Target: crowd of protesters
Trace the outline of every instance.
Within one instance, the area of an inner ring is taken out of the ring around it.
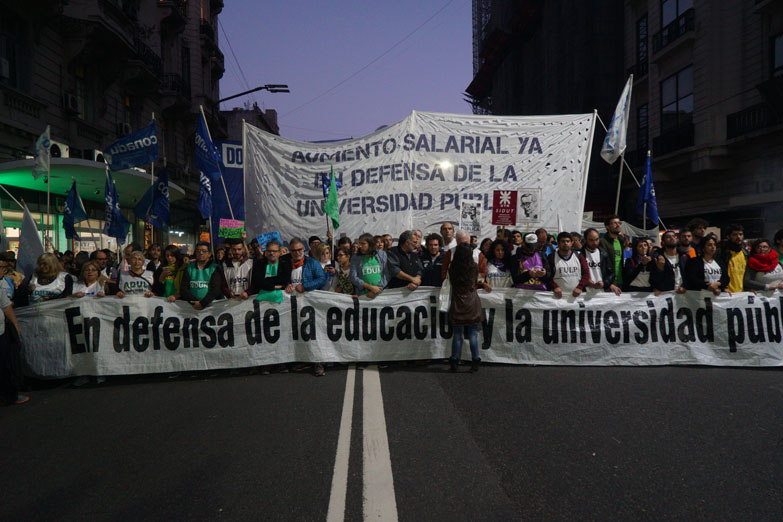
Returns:
[[[312,236],[306,241],[295,236],[284,245],[272,240],[261,246],[257,240],[230,239],[212,253],[209,242],[197,242],[191,257],[176,245],[151,244],[145,251],[136,243],[127,244],[119,258],[110,250],[41,254],[32,274],[19,274],[12,251],[0,255],[0,308],[4,311],[0,331],[8,343],[18,342],[19,329],[13,308],[60,298],[95,298],[111,295],[121,298],[135,295],[185,301],[196,310],[206,309],[215,299],[250,299],[280,303],[286,294],[321,290],[374,298],[387,289],[450,286],[451,300],[449,319],[455,328],[450,365],[456,371],[463,337],[469,339],[473,372],[479,366],[477,330],[482,314],[476,290],[489,292],[498,287],[552,292],[555,298],[578,297],[584,292],[645,293],[708,291],[715,293],[783,289],[783,230],[778,231],[772,240],[757,239],[747,246],[741,225],[728,225],[722,241],[706,231],[709,223],[696,217],[679,234],[669,229],[662,234],[658,248],[649,237],[624,238],[619,216],[608,217],[603,233],[591,227],[581,233],[559,232],[555,237],[542,228],[530,233],[498,228],[496,237],[480,239],[462,230],[456,232],[452,223],[444,222],[438,232],[423,237],[421,230],[406,230],[399,235],[396,246],[392,235],[363,234],[355,241],[343,236],[334,243]],[[20,403],[8,378],[3,376],[0,401]],[[315,376],[325,375],[324,364],[315,363]],[[3,368],[14,367],[14,361],[1,360]]]

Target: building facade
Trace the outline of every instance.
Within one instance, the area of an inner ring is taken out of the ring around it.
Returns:
[[[0,9],[0,162],[18,162],[32,156],[35,139],[50,125],[54,158],[50,179],[53,185],[66,171],[59,172],[61,165],[69,165],[68,175],[75,177],[91,219],[88,223],[96,234],[102,229],[103,200],[103,163],[99,153],[116,139],[146,125],[152,118],[156,119],[160,158],[154,169],[168,168],[171,184],[179,186],[179,199],[172,197],[172,241],[192,244],[200,231],[200,219],[195,204],[198,194],[198,173],[193,164],[194,133],[202,105],[214,140],[227,138],[227,121],[219,112],[219,81],[224,72],[224,58],[218,43],[218,18],[224,0],[31,0],[24,2],[1,0]],[[132,208],[150,182],[151,165],[121,188],[117,180],[122,210],[133,223],[132,239],[139,242],[169,241],[169,234],[147,228],[133,217]],[[24,199],[37,217],[45,210],[46,184],[15,180],[0,164],[0,182],[18,199]],[[13,225],[17,213],[12,200],[3,193],[2,204],[7,213],[6,223]],[[54,246],[61,250],[69,248],[56,218],[53,226]],[[61,213],[64,190],[53,194],[53,213]],[[112,246],[112,240],[98,235],[102,246]],[[82,226],[82,238],[93,236]]]
[[[684,225],[691,217],[704,217],[713,225],[721,228],[736,221],[745,227],[747,237],[771,237],[783,224],[783,76],[783,3],[775,0],[631,0],[625,2],[625,43],[624,61],[629,72],[635,72],[635,78],[627,158],[639,168],[647,149],[651,150],[659,213],[667,226]],[[627,199],[634,199],[635,188],[626,184]]]
[[[577,2],[561,0],[473,0],[473,60],[474,78],[465,91],[477,114],[520,115],[537,115],[597,112],[608,124],[625,81],[621,49],[623,44],[623,5],[621,0],[610,0],[598,2]],[[598,123],[592,152],[585,208],[599,214],[614,206],[615,194],[611,187],[611,180],[617,176],[618,169],[607,164],[598,155],[604,133]]]

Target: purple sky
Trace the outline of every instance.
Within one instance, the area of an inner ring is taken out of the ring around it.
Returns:
[[[225,56],[226,72],[220,83],[221,96],[226,97],[263,84],[288,84],[292,92],[273,94],[263,91],[221,104],[224,110],[256,100],[261,108],[278,110],[280,135],[297,140],[310,141],[359,137],[404,118],[413,110],[460,113],[470,113],[470,107],[463,99],[462,93],[472,79],[471,4],[466,0],[454,0],[441,12],[388,54],[330,93],[301,108],[296,108],[340,83],[393,46],[445,5],[449,1],[425,2],[418,0],[400,0],[396,2],[280,0],[232,0],[227,2],[219,20],[223,28],[219,33],[220,46]],[[247,79],[247,85],[243,80],[229,46],[229,41]]]

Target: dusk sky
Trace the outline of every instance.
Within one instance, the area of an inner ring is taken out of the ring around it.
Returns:
[[[261,108],[278,110],[281,136],[297,140],[310,141],[360,137],[404,118],[413,110],[470,114],[471,110],[461,95],[472,79],[471,5],[465,0],[375,2],[357,1],[326,2],[311,0],[266,1],[228,0],[218,19],[222,27],[219,33],[220,46],[225,56],[226,72],[220,83],[221,98],[265,84],[289,84],[292,93],[273,94],[263,91],[224,103],[221,108],[225,110],[256,100]],[[325,93],[357,72],[402,40],[419,26],[419,30],[361,72],[330,92]],[[245,84],[232,53],[232,48],[246,78]]]

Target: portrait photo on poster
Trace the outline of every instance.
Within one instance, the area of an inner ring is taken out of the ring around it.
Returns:
[[[541,213],[541,188],[522,188],[518,189],[519,199],[519,211],[517,214],[517,223],[536,223],[540,221]]]
[[[460,213],[460,221],[459,228],[467,231],[474,235],[481,235],[481,219],[482,203],[479,201],[463,201],[461,202]]]

